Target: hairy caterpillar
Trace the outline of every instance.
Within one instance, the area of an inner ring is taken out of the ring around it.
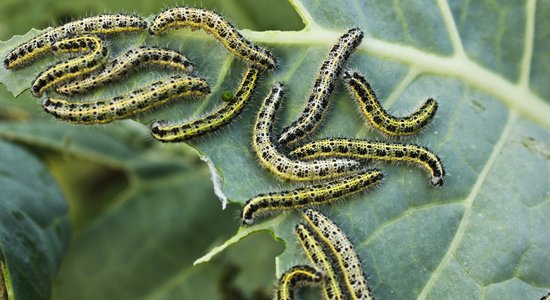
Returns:
[[[139,16],[122,14],[105,14],[86,18],[74,21],[47,31],[18,46],[7,54],[4,60],[4,66],[8,69],[18,69],[35,60],[50,50],[54,43],[61,40],[78,35],[87,34],[106,34],[144,30],[147,28],[147,21]]]
[[[129,50],[120,55],[106,65],[101,68],[99,72],[89,73],[79,80],[70,82],[60,86],[55,90],[59,93],[66,95],[72,95],[84,93],[90,90],[106,84],[115,81],[124,76],[134,69],[146,67],[150,65],[158,65],[173,68],[187,74],[193,70],[193,65],[185,56],[173,50],[153,47],[143,47]]]
[[[364,115],[373,127],[385,134],[391,136],[414,135],[430,124],[437,110],[438,106],[437,102],[431,98],[427,99],[421,107],[407,117],[395,117],[387,113],[378,101],[374,91],[370,85],[364,77],[355,72],[345,71],[343,78],[347,85],[351,93],[356,99]]]
[[[326,275],[326,279],[323,290],[325,299],[337,299],[341,300],[345,299],[337,277],[337,274],[333,268],[333,266],[328,254],[325,251],[321,245],[321,243],[313,232],[303,224],[297,224],[295,227],[295,235],[301,244],[304,251],[310,262],[321,269]]]
[[[368,286],[360,261],[355,251],[353,246],[347,237],[340,228],[335,225],[332,221],[318,211],[309,209],[304,213],[304,217],[312,231],[315,232],[330,251],[337,262],[343,276],[346,286],[350,293],[352,299],[373,300],[372,292]]]
[[[81,76],[88,73],[92,72],[100,67],[108,58],[109,54],[109,50],[100,38],[89,35],[84,35],[62,40],[52,45],[52,51],[57,52],[71,52],[84,51],[89,53],[85,55],[67,60],[51,66],[47,69],[39,74],[31,85],[31,93],[37,97],[41,97],[43,92],[59,84]]]
[[[269,51],[254,44],[247,40],[221,15],[204,9],[188,7],[178,7],[165,10],[157,15],[153,20],[149,28],[149,32],[155,36],[170,28],[190,27],[193,29],[202,29],[211,34],[217,39],[233,54],[263,69],[274,69],[276,66],[276,61],[273,55]]]
[[[321,122],[329,104],[329,98],[334,88],[334,80],[339,77],[343,66],[359,44],[361,43],[363,36],[363,32],[357,28],[351,28],[348,32],[341,36],[329,52],[328,56],[324,61],[322,65],[318,76],[315,81],[312,94],[310,96],[304,110],[298,119],[282,130],[278,142],[283,145],[288,145],[297,142],[316,130]]]
[[[319,285],[323,279],[323,275],[322,272],[313,267],[306,265],[298,265],[291,268],[281,275],[278,282],[275,298],[278,300],[290,300],[294,299],[294,295],[297,287],[304,285]]]
[[[218,109],[209,115],[197,120],[180,123],[169,123],[165,121],[159,121],[155,122],[151,125],[152,137],[163,142],[179,142],[211,132],[227,124],[241,112],[251,97],[255,89],[259,74],[259,70],[254,67],[249,67],[245,72],[241,81],[235,93],[231,102],[226,102]]]
[[[275,113],[279,106],[284,93],[282,83],[275,83],[269,93],[264,100],[258,112],[253,132],[253,148],[262,165],[278,176],[285,179],[300,181],[308,181],[325,179],[339,177],[351,173],[359,167],[359,163],[355,161],[346,159],[338,159],[316,160],[306,162],[289,159],[278,150],[273,143],[271,137],[271,131],[273,124]]]
[[[134,91],[129,94],[106,99],[90,101],[71,101],[62,99],[46,98],[43,102],[43,106],[44,110],[59,119],[79,124],[102,124],[125,118],[158,106],[174,99],[189,96],[201,96],[209,93],[210,89],[207,82],[200,78],[183,75],[177,75],[157,81],[146,87]]]
[[[309,207],[316,205],[325,204],[349,196],[376,185],[383,179],[383,174],[378,168],[364,171],[345,177],[327,182],[287,191],[270,193],[257,195],[246,202],[241,215],[242,222],[246,224],[253,224],[258,216],[279,211]]]
[[[325,157],[349,157],[355,159],[367,159],[393,161],[401,161],[410,162],[418,165],[425,169],[431,176],[431,184],[435,186],[440,186],[444,183],[443,178],[445,174],[445,170],[439,157],[427,148],[412,144],[402,144],[338,138],[330,138],[312,142],[299,147],[293,150],[290,155],[298,159],[313,159]]]

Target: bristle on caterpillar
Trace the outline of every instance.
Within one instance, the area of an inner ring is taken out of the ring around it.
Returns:
[[[259,70],[254,67],[249,67],[245,72],[241,81],[233,97],[232,101],[226,102],[214,112],[197,120],[190,121],[186,121],[182,123],[171,123],[164,121],[160,121],[154,122],[151,126],[151,131],[154,138],[162,142],[178,142],[203,135],[218,129],[227,124],[243,111],[242,110],[252,97],[259,75]]]
[[[173,50],[161,48],[143,46],[139,48],[129,50],[118,56],[113,60],[109,62],[96,72],[90,73],[78,80],[67,83],[57,87],[56,91],[61,94],[68,95],[73,95],[85,93],[91,90],[112,82],[118,80],[132,71],[138,69],[155,65],[167,67],[186,73],[193,71],[193,65],[185,56],[178,52]]]
[[[276,112],[283,98],[284,92],[282,83],[275,83],[272,88],[264,100],[258,112],[253,131],[253,148],[259,160],[261,165],[279,177],[283,179],[298,181],[310,181],[334,178],[343,176],[351,173],[359,168],[359,163],[355,161],[347,159],[337,159],[315,160],[307,162],[289,159],[277,149],[272,140],[271,131]]]
[[[427,99],[420,107],[411,114],[405,117],[395,117],[386,112],[379,102],[373,89],[364,77],[355,72],[345,71],[343,78],[351,93],[358,103],[364,116],[373,127],[383,133],[389,136],[402,136],[413,135],[419,132],[430,124],[437,110],[438,106],[437,102],[431,98]]]
[[[444,182],[445,170],[440,158],[434,153],[427,148],[413,144],[402,144],[339,138],[328,138],[305,144],[291,151],[290,156],[294,158],[304,160],[328,157],[347,157],[355,159],[362,159],[392,161],[400,161],[409,162],[420,166],[428,172],[431,178],[431,184],[435,186],[442,186]]]
[[[155,16],[149,28],[149,32],[154,35],[158,35],[166,30],[170,28],[176,28],[189,27],[193,29],[202,29],[214,36],[217,39],[233,54],[242,59],[263,69],[271,70],[276,68],[276,61],[273,55],[267,50],[252,43],[243,37],[227,19],[221,15],[211,11],[199,8],[185,7],[176,7],[167,9]]]
[[[88,34],[107,34],[145,30],[148,25],[146,20],[139,16],[123,14],[107,14],[85,18],[79,20],[73,21],[45,32],[18,46],[7,54],[4,60],[4,66],[8,69],[12,70],[22,68],[50,51],[53,44],[62,40],[79,35]]]
[[[278,143],[285,146],[293,144],[301,140],[315,131],[321,123],[325,113],[328,109],[330,96],[335,86],[334,81],[339,77],[344,64],[346,63],[350,56],[361,42],[363,37],[363,32],[357,28],[352,28],[338,39],[337,43],[331,48],[327,57],[322,64],[318,76],[315,81],[311,95],[310,95],[305,108],[299,117],[287,127],[283,129],[278,139]]]
[[[362,172],[319,184],[307,186],[301,188],[280,192],[275,192],[257,195],[246,202],[241,215],[241,219],[244,224],[254,224],[257,218],[262,215],[294,209],[306,208],[323,204],[327,204],[352,195],[374,186],[381,182],[383,178],[383,173],[377,169],[371,169]]]
[[[210,90],[208,83],[204,80],[200,78],[183,75],[177,75],[157,81],[146,87],[138,89],[126,95],[105,99],[89,101],[72,101],[63,99],[47,98],[43,101],[43,107],[45,111],[51,114],[56,118],[77,124],[102,124],[111,122],[117,120],[124,119],[136,114],[158,106],[175,99],[192,96],[202,96],[208,94]]]

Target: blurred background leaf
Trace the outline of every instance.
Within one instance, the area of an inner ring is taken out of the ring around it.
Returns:
[[[0,192],[2,196],[0,203],[0,274],[0,299],[14,299],[14,294],[19,299],[50,299],[51,284],[60,266],[63,254],[66,250],[70,239],[70,226],[67,205],[57,184],[40,161],[26,150],[21,147],[0,140]]]

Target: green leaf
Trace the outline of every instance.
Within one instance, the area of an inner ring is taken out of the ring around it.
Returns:
[[[14,145],[0,141],[0,190],[2,197],[0,204],[0,274],[0,299],[50,299],[52,281],[60,265],[62,257],[68,245],[70,234],[70,226],[67,206],[63,196],[53,178],[39,161],[27,151]]]
[[[280,61],[279,70],[265,75],[258,92],[243,114],[228,126],[215,133],[191,142],[221,178],[218,192],[221,197],[241,204],[256,193],[289,189],[298,185],[279,181],[260,167],[250,146],[252,125],[260,102],[273,82],[284,81],[289,91],[277,127],[288,125],[302,110],[321,63],[332,45],[348,28],[359,26],[367,35],[347,66],[366,74],[386,109],[401,115],[414,109],[424,98],[435,97],[441,105],[433,125],[417,137],[405,140],[429,147],[442,158],[448,174],[445,187],[432,189],[424,173],[414,166],[378,164],[387,177],[378,189],[323,209],[354,241],[375,295],[380,299],[439,299],[443,298],[534,299],[543,295],[550,286],[550,257],[545,250],[549,248],[550,178],[549,174],[550,142],[550,87],[547,83],[550,69],[549,37],[550,5],[547,1],[501,1],[497,2],[445,1],[389,1],[349,2],[293,0],[292,4],[307,26],[301,31],[242,31],[247,38],[271,48]],[[175,120],[198,117],[221,104],[223,92],[234,89],[244,65],[230,56],[215,40],[201,32],[177,30],[157,38],[144,35],[126,36],[112,40],[114,53],[140,45],[166,45],[181,50],[194,60],[197,70],[211,83],[213,94],[204,99],[183,101],[134,118],[145,125],[159,119]],[[333,105],[320,132],[313,139],[332,136],[388,140],[368,127],[355,108],[352,100],[340,83],[332,97]],[[242,230],[200,262],[253,232],[268,229],[285,242],[287,248],[277,261],[278,274],[297,262],[305,262],[292,234],[293,225],[300,220],[298,214],[286,214]],[[27,88],[36,74],[54,59],[46,59],[17,73],[0,71],[0,78],[16,95]],[[129,80],[94,93],[91,97],[107,97],[154,80],[165,73],[159,71],[131,76]],[[30,32],[24,38],[16,37],[0,45],[0,55],[37,32]]]

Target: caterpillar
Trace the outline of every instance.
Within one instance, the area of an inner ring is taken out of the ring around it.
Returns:
[[[31,85],[31,93],[37,97],[41,97],[44,92],[56,85],[81,76],[88,73],[92,72],[100,67],[108,59],[109,53],[109,48],[104,44],[102,40],[97,37],[89,35],[84,35],[62,40],[52,45],[52,51],[57,52],[71,52],[84,51],[89,53],[80,57],[72,58],[54,65],[39,74]]]
[[[544,296],[541,298],[539,299],[542,300],[550,300],[550,293],[548,293],[548,294]]]
[[[337,274],[333,267],[331,260],[321,245],[321,243],[312,231],[303,224],[297,224],[295,227],[295,234],[310,262],[322,270],[322,271],[326,276],[326,280],[323,289],[324,299],[337,299],[341,300],[345,298],[337,277]]]
[[[239,114],[240,114],[251,97],[255,89],[259,74],[259,70],[252,66],[246,70],[240,83],[235,93],[231,102],[225,102],[222,106],[212,113],[207,116],[200,119],[181,123],[169,123],[165,121],[159,121],[155,122],[151,125],[152,137],[163,142],[179,142],[211,132],[227,124]]]
[[[234,26],[230,23],[221,15],[204,9],[188,7],[176,7],[164,10],[154,18],[149,28],[150,35],[158,35],[170,28],[175,28],[190,27],[193,29],[202,29],[211,34],[217,39],[232,53],[236,56],[246,61],[263,69],[271,70],[276,68],[276,61],[274,57],[268,50],[255,45],[246,39],[236,30]]]
[[[418,109],[408,116],[404,117],[395,117],[387,113],[378,101],[374,91],[365,78],[356,72],[345,71],[343,78],[350,92],[357,101],[363,114],[372,126],[381,132],[389,136],[401,136],[412,135],[417,133],[430,124],[437,110],[438,106],[437,102],[431,98],[427,99]]]
[[[410,162],[420,166],[426,170],[431,176],[431,184],[435,186],[442,186],[444,182],[445,170],[443,165],[439,157],[428,149],[424,147],[413,144],[406,144],[379,142],[372,141],[338,138],[328,138],[308,143],[297,148],[290,152],[291,156],[297,159],[314,159],[326,157],[349,157],[355,159],[367,159],[393,161],[401,161]]]
[[[363,37],[363,32],[357,28],[352,28],[339,38],[337,42],[329,52],[328,56],[324,61],[320,69],[319,74],[315,81],[313,89],[305,108],[299,118],[283,129],[279,137],[278,142],[282,145],[289,145],[297,142],[305,137],[315,131],[321,122],[329,104],[329,98],[334,88],[334,80],[339,77],[343,66],[350,56],[361,42]]]
[[[57,87],[56,92],[66,95],[74,95],[84,93],[90,90],[117,80],[129,73],[132,69],[142,68],[153,64],[173,68],[187,74],[193,70],[193,65],[185,56],[173,50],[153,47],[144,47],[128,50],[101,68],[99,72],[89,73],[79,80],[70,82]]]
[[[262,166],[266,168],[276,175],[286,180],[305,181],[319,180],[339,177],[351,173],[359,167],[359,163],[355,161],[347,159],[337,159],[315,160],[306,162],[302,161],[292,160],[281,153],[275,146],[271,139],[271,131],[273,124],[275,113],[279,106],[284,93],[282,83],[275,83],[263,102],[258,112],[253,131],[253,148]]]
[[[259,216],[280,211],[303,208],[332,202],[354,194],[378,184],[383,178],[383,173],[377,169],[370,169],[345,177],[327,182],[287,191],[260,194],[250,199],[246,202],[241,215],[242,224],[253,224],[257,218]]]
[[[298,265],[291,268],[281,275],[278,281],[275,298],[278,300],[290,300],[294,299],[294,295],[297,287],[304,285],[318,285],[322,283],[323,277],[323,273],[315,268],[307,265]]]
[[[322,242],[330,251],[337,262],[344,279],[346,286],[350,293],[352,299],[373,300],[372,292],[368,286],[361,264],[352,244],[347,237],[344,232],[329,219],[325,216],[316,210],[309,209],[304,213],[304,217],[312,231],[315,232]]]
[[[43,102],[43,106],[44,110],[59,119],[78,124],[102,124],[111,122],[115,120],[123,119],[163,104],[173,99],[189,96],[202,96],[208,94],[210,90],[208,83],[204,80],[200,78],[183,75],[179,75],[163,79],[155,82],[144,88],[138,89],[124,96],[117,96],[112,98],[90,101],[70,101],[62,99],[46,98]]]
[[[47,31],[16,47],[7,54],[4,60],[4,64],[5,68],[14,70],[24,67],[49,51],[54,43],[61,40],[78,35],[87,34],[107,34],[145,30],[148,25],[146,20],[138,16],[123,14],[105,14],[86,18],[74,21]]]

